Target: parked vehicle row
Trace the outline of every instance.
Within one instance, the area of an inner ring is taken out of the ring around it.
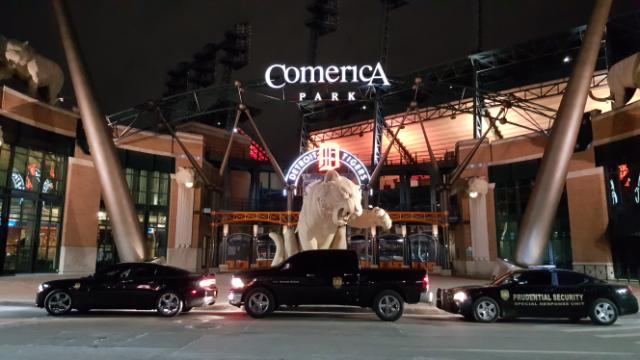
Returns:
[[[262,318],[282,308],[303,305],[335,305],[371,308],[382,321],[395,321],[402,317],[405,305],[430,300],[429,278],[424,269],[361,269],[355,252],[348,250],[315,250],[301,252],[291,257],[278,266],[267,269],[255,269],[236,272],[231,279],[231,287],[228,297],[229,303],[237,307],[243,307],[248,315],[255,318]],[[611,325],[622,315],[638,313],[638,301],[628,286],[614,285],[581,273],[551,268],[536,268],[524,270],[511,270],[487,285],[458,287],[437,290],[436,306],[444,311],[462,315],[465,319],[488,323],[501,319],[511,319],[519,317],[570,318],[573,322],[588,317],[598,325]],[[52,315],[65,315],[74,309],[83,312],[93,309],[128,309],[155,310],[162,316],[170,317],[197,307],[215,304],[218,292],[215,276],[191,273],[182,269],[150,263],[124,263],[105,268],[88,277],[50,281],[40,285],[35,303]]]

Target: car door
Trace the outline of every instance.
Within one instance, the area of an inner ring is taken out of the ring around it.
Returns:
[[[95,274],[93,288],[91,292],[92,303],[91,307],[108,309],[127,308],[129,303],[125,289],[125,283],[131,273],[132,267],[130,264],[117,264]]]
[[[278,302],[284,304],[292,304],[296,305],[307,304],[314,302],[310,287],[314,280],[314,265],[310,263],[313,260],[309,253],[299,253],[286,260],[272,276],[271,285],[273,287]]]
[[[553,296],[552,275],[550,270],[529,270],[531,271],[514,272],[513,279],[508,289],[514,310],[517,316],[529,316],[536,317],[553,316]]]
[[[586,314],[585,303],[585,291],[590,282],[588,277],[582,274],[571,271],[556,271],[557,285],[554,292],[554,311],[556,316],[563,317],[583,316]]]
[[[125,297],[123,306],[134,309],[147,309],[154,308],[156,299],[161,285],[156,274],[156,266],[153,264],[137,264],[132,267],[131,271],[127,277],[123,279],[121,283]]]
[[[358,283],[358,267],[357,258],[354,254],[347,252],[335,252],[325,254],[317,258],[315,283],[313,285],[313,291],[320,304],[331,304],[342,305],[355,304],[357,299]]]

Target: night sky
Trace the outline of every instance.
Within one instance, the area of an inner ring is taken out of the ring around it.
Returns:
[[[234,74],[233,78],[248,81],[261,79],[267,66],[277,62],[296,65],[306,64],[309,32],[304,23],[309,16],[305,8],[309,1],[297,0],[172,0],[70,0],[69,5],[74,25],[102,108],[108,114],[131,107],[147,99],[160,97],[165,89],[166,71],[178,62],[187,60],[206,43],[219,42],[234,23],[248,21],[253,27],[251,58],[247,67]],[[393,11],[391,15],[389,52],[387,76],[398,75],[469,55],[477,51],[477,0],[412,0],[410,4]],[[594,2],[590,0],[482,0],[481,48],[485,50],[510,46],[521,42],[562,32],[586,23]],[[379,0],[340,0],[339,7],[339,30],[321,38],[318,53],[318,63],[339,65],[377,63],[380,51],[381,6]],[[47,0],[0,0],[0,34],[10,38],[29,41],[37,51],[66,66],[51,6]],[[264,111],[256,120],[280,161],[287,162],[297,153],[299,119],[295,105],[262,99],[251,103]],[[621,14],[640,9],[640,0],[615,0],[612,15]],[[62,95],[72,95],[70,80],[67,75]]]

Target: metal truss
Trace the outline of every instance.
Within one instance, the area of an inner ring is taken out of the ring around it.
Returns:
[[[538,84],[514,89],[502,93],[482,92],[482,96],[485,102],[484,108],[500,107],[506,104],[515,112],[530,123],[532,131],[540,131],[545,133],[550,129],[552,122],[555,118],[556,110],[534,102],[545,98],[563,95],[566,89],[568,79],[562,79],[557,81]],[[454,118],[458,114],[474,114],[474,106],[473,97],[454,102],[431,106],[419,109],[420,117],[411,117],[405,120],[405,125],[447,117]],[[319,142],[345,137],[364,134],[373,131],[373,121],[369,121],[338,127],[325,131],[315,131],[310,137]],[[607,74],[604,70],[595,73],[591,83],[592,88],[606,85]],[[387,127],[391,128],[398,126],[400,119],[395,117],[387,120]],[[541,124],[533,118],[532,113],[547,119],[546,124]],[[473,88],[457,86],[467,93],[473,94]]]
[[[396,139],[393,145],[404,160],[409,164],[417,164],[417,160],[412,156],[410,152],[406,147],[400,140],[401,139]],[[383,121],[384,133],[388,141],[393,141],[394,136],[393,132],[389,126],[388,126],[384,120]]]

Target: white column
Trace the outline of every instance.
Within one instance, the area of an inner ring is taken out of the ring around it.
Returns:
[[[488,223],[486,201],[486,194],[481,193],[475,198],[469,198],[470,217],[471,235],[473,254],[474,260],[489,261],[490,255],[489,257]]]
[[[175,248],[187,248],[191,246],[193,225],[194,188],[189,188],[184,185],[178,184],[177,209],[175,244]]]

